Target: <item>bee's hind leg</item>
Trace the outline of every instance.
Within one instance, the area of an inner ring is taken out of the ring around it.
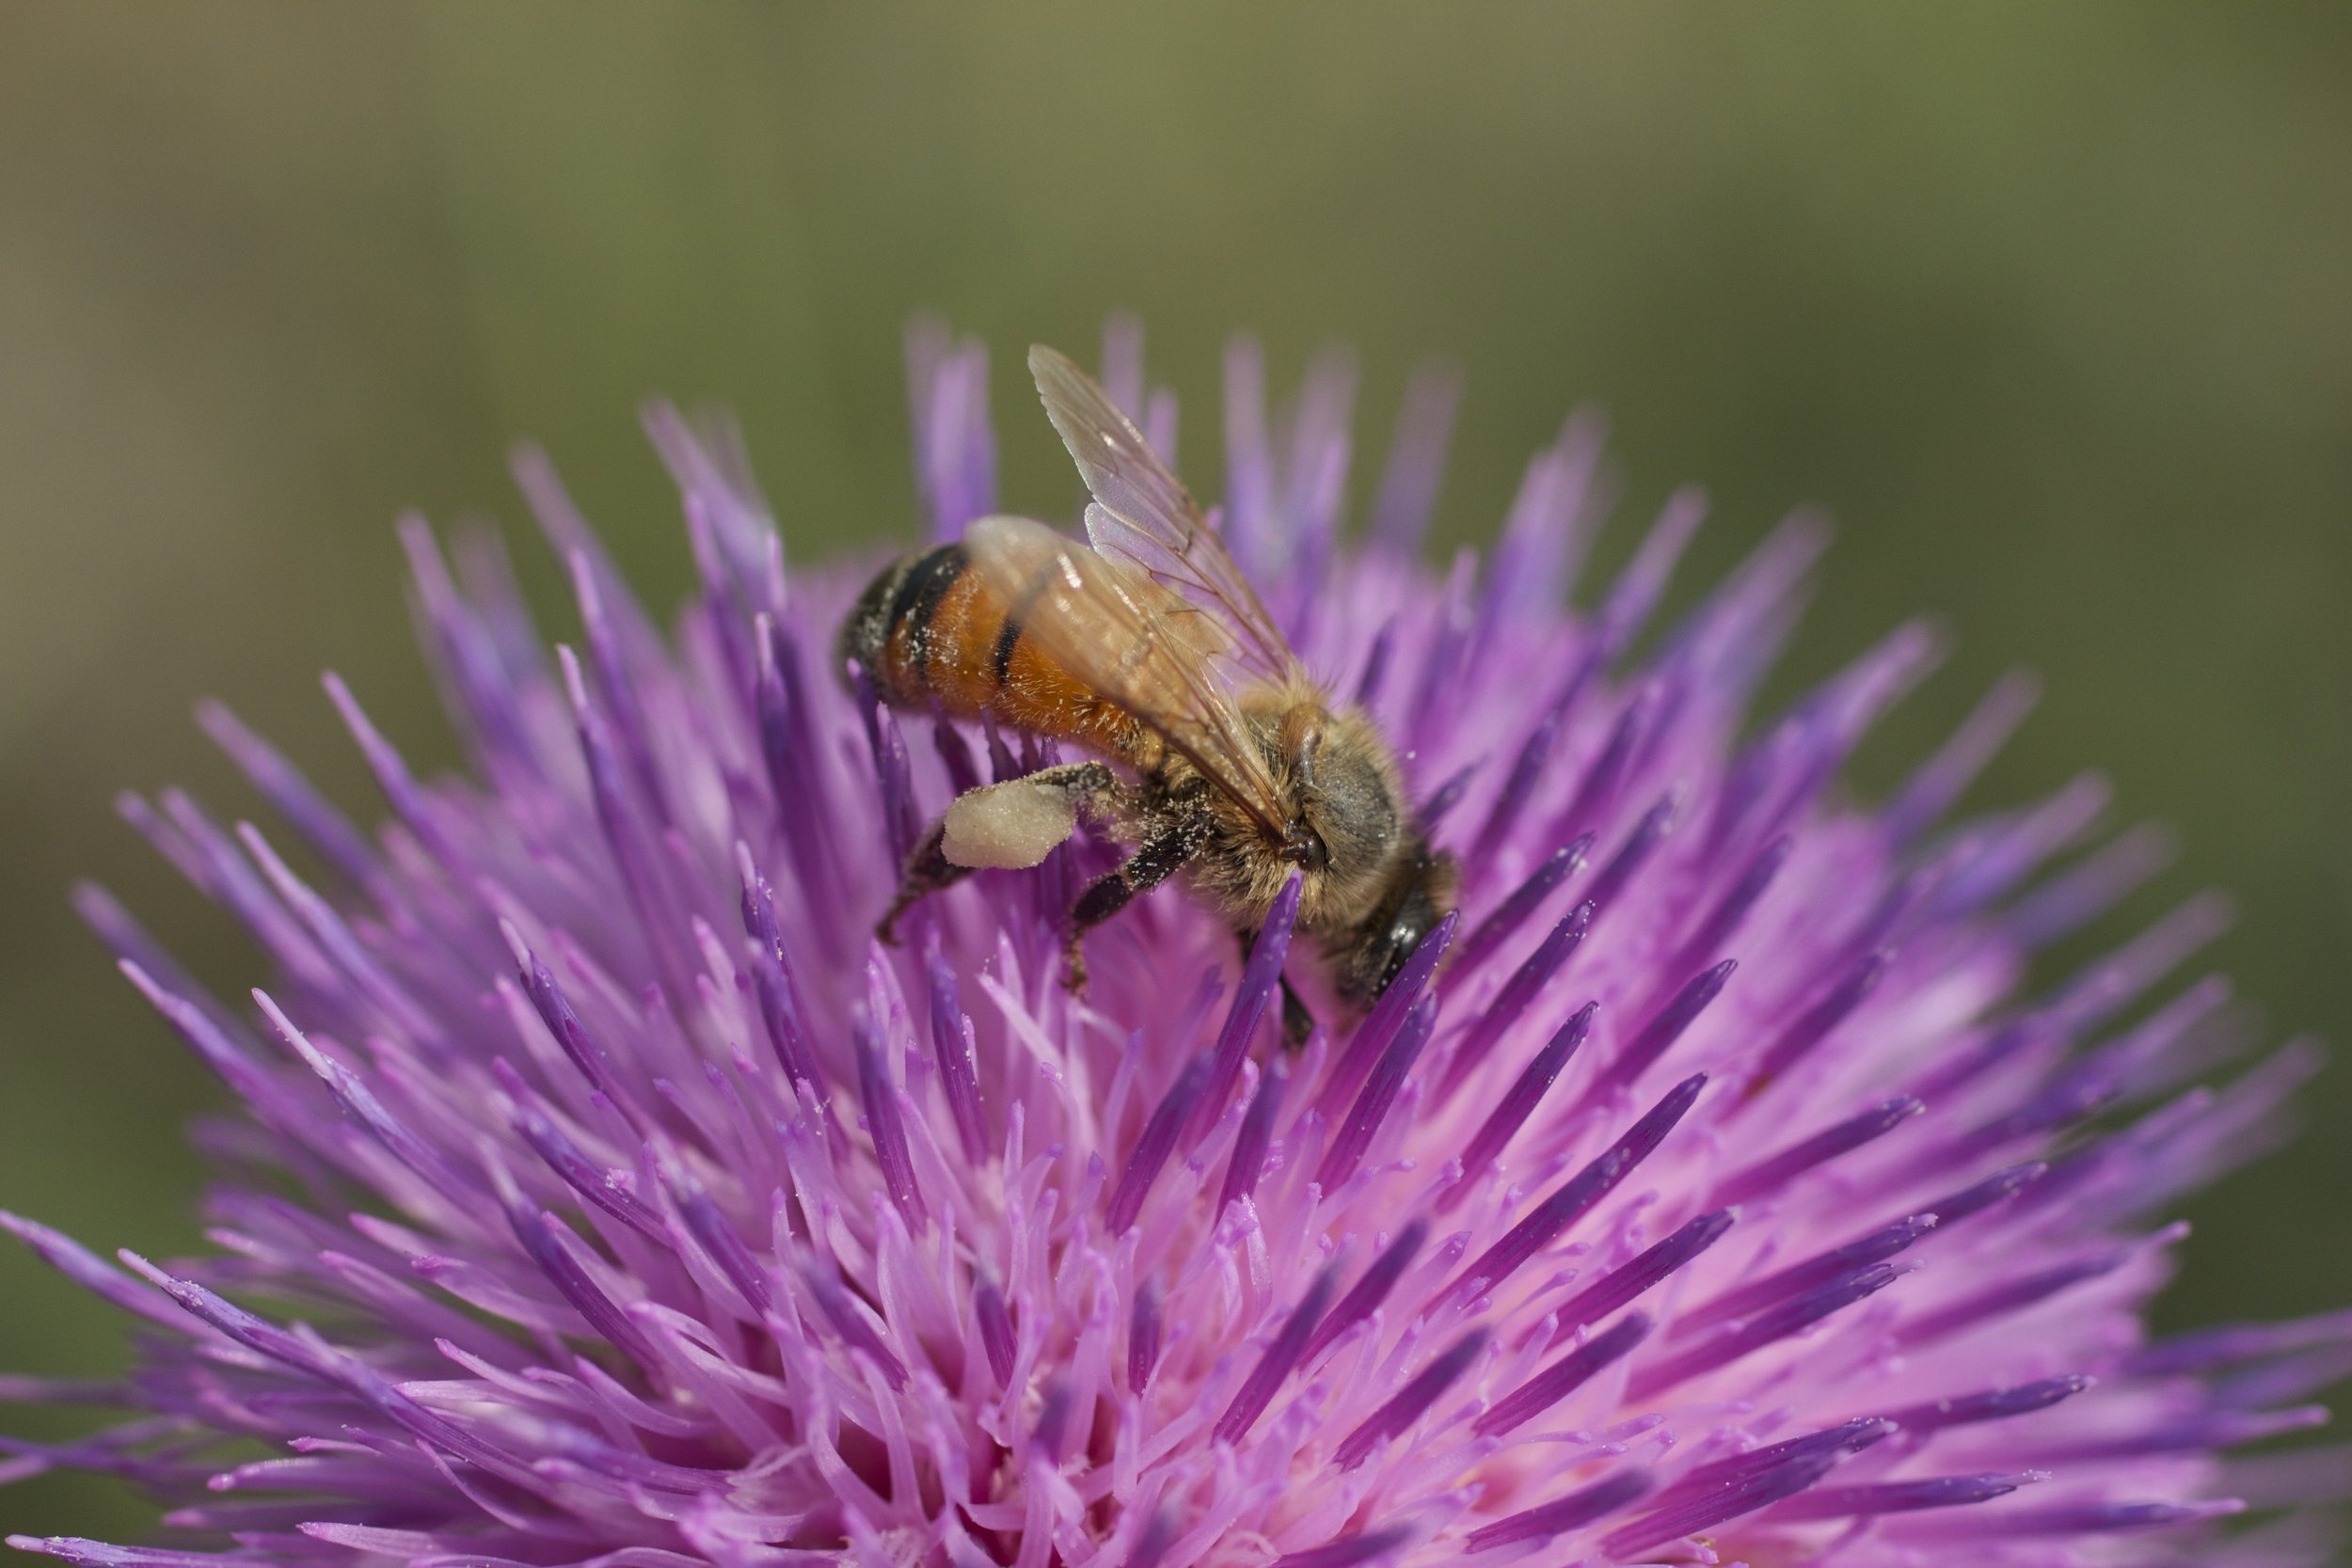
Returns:
[[[945,814],[931,824],[903,867],[898,889],[875,931],[881,942],[896,946],[896,925],[906,911],[930,895],[955,885],[977,868],[950,860],[946,849],[948,817]],[[1091,816],[1105,815],[1118,789],[1117,777],[1102,763],[1088,762],[1050,767],[1009,783],[1048,786],[1065,791],[1077,814]]]
[[[946,857],[944,847],[946,821],[944,816],[933,824],[905,863],[898,892],[876,927],[876,937],[886,945],[897,945],[896,925],[906,911],[930,894],[949,888],[970,875],[974,868],[956,864]]]
[[[1082,943],[1086,932],[1119,913],[1134,897],[1161,884],[1194,857],[1208,835],[1212,819],[1204,813],[1187,812],[1157,827],[1124,863],[1091,883],[1074,903],[1066,935],[1065,985],[1073,991],[1083,991],[1087,977]]]

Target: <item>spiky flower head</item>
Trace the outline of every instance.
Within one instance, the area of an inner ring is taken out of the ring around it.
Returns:
[[[1856,737],[1933,659],[1933,639],[1908,626],[1752,734],[1742,714],[1793,614],[1820,531],[1796,519],[1632,662],[1702,504],[1676,496],[1613,584],[1565,608],[1597,515],[1595,431],[1575,420],[1532,464],[1494,551],[1434,577],[1417,562],[1454,408],[1446,377],[1417,380],[1359,542],[1343,543],[1351,374],[1328,358],[1271,421],[1256,349],[1228,356],[1223,534],[1311,666],[1395,739],[1435,836],[1462,859],[1461,908],[1365,1017],[1337,1008],[1279,904],[1244,963],[1221,925],[1171,887],[1096,934],[1088,992],[1060,984],[1060,929],[1074,890],[1119,851],[1081,837],[1029,872],[988,872],[926,904],[897,950],[868,939],[921,824],[958,791],[1047,761],[1032,738],[893,716],[835,683],[821,653],[869,563],[793,571],[730,443],[657,409],[650,428],[680,487],[702,588],[667,639],[637,606],[541,458],[523,456],[520,486],[578,590],[577,642],[547,656],[488,542],[405,529],[427,642],[472,761],[465,778],[420,780],[339,681],[327,682],[391,809],[361,832],[222,709],[203,720],[329,874],[306,880],[262,829],[222,826],[177,792],[126,815],[264,947],[274,974],[247,1006],[210,998],[100,892],[81,905],[131,979],[243,1103],[199,1135],[217,1166],[205,1257],[107,1260],[27,1219],[8,1223],[40,1255],[145,1324],[119,1387],[11,1383],[11,1394],[129,1406],[123,1424],[64,1449],[12,1445],[15,1473],[71,1464],[127,1477],[168,1502],[169,1547],[19,1536],[17,1545],[90,1563],[946,1564],[1138,1568],[1561,1563],[2279,1564],[2326,1557],[2298,1507],[2340,1485],[2326,1461],[2224,1459],[2224,1449],[2321,1418],[2303,1399],[2344,1369],[2344,1318],[2148,1339],[2142,1313],[2168,1272],[2172,1200],[2265,1144],[2312,1053],[2291,1046],[2217,1089],[2191,1085],[2235,1036],[2218,980],[2157,991],[2222,918],[2201,898],[2045,995],[2020,990],[2030,957],[2156,867],[2159,842],[2132,832],[2074,859],[2104,804],[2096,783],[1955,826],[1947,812],[2030,699],[2013,680],[1875,810],[1836,788]],[[983,353],[927,327],[911,354],[920,489],[939,537],[995,506]],[[1168,450],[1175,404],[1146,389],[1134,329],[1114,328],[1104,381]],[[1287,1053],[1272,999],[1285,967],[1324,1025]],[[2249,1504],[2280,1512],[2250,1532],[2216,1522]]]

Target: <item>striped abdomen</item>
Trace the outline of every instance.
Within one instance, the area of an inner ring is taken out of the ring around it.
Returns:
[[[957,719],[990,714],[1006,726],[1079,743],[1145,766],[1146,735],[1125,712],[1099,696],[1037,645],[972,565],[964,546],[950,543],[892,563],[868,585],[843,624],[837,651],[843,661],[854,660],[867,672],[884,701],[896,707],[942,711]]]

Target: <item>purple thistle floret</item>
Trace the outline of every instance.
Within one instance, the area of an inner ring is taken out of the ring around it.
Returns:
[[[7,1397],[128,1408],[123,1423],[64,1447],[8,1442],[0,1480],[73,1465],[124,1477],[165,1500],[168,1546],[14,1537],[69,1561],[176,1568],[212,1561],[1311,1568],[1454,1563],[2284,1564],[2327,1559],[2309,1510],[2344,1489],[2342,1455],[2225,1452],[2323,1418],[2308,1396],[2352,1367],[2352,1316],[2149,1338],[2143,1312],[2171,1267],[2166,1207],[2272,1142],[2313,1051],[2295,1044],[2217,1089],[2197,1082],[2243,1027],[2218,981],[2155,994],[2222,917],[2201,900],[2037,1002],[2020,990],[2036,947],[2080,927],[2161,863],[2165,840],[2142,830],[2089,847],[2105,788],[2087,781],[2032,807],[1952,823],[1949,812],[2032,698],[2013,678],[1877,813],[1834,786],[1862,731],[1933,661],[1933,640],[1905,627],[1775,720],[1748,729],[1747,703],[1788,629],[1822,531],[1796,518],[1674,626],[1648,626],[1703,504],[1678,493],[1617,582],[1565,607],[1602,510],[1597,426],[1576,419],[1531,466],[1490,564],[1417,565],[1456,403],[1450,373],[1415,380],[1360,542],[1344,544],[1353,367],[1327,356],[1279,414],[1248,343],[1228,355],[1222,530],[1314,673],[1364,703],[1397,746],[1438,843],[1462,855],[1461,906],[1361,1019],[1334,1002],[1287,895],[1243,962],[1228,929],[1176,888],[1147,898],[1092,937],[1089,990],[1061,985],[1060,920],[1117,847],[1083,833],[1030,872],[987,871],[907,915],[897,949],[869,938],[909,844],[958,790],[1052,762],[1038,738],[893,713],[831,678],[822,651],[870,567],[794,569],[730,439],[657,409],[651,434],[678,483],[701,589],[664,639],[536,453],[516,473],[579,596],[578,651],[542,648],[493,540],[404,528],[428,645],[472,762],[465,778],[420,780],[338,680],[328,683],[392,814],[364,833],[223,708],[201,717],[326,875],[172,791],[125,816],[262,945],[273,978],[248,1007],[209,997],[103,892],[76,900],[132,981],[243,1104],[199,1134],[216,1167],[206,1257],[105,1259],[28,1219],[5,1222],[39,1256],[145,1324],[119,1385],[8,1380]],[[910,342],[919,493],[940,539],[996,507],[986,353],[927,325]],[[1168,451],[1176,403],[1146,384],[1138,332],[1115,325],[1104,384]],[[1318,1022],[1295,1055],[1282,1043],[1285,974]]]

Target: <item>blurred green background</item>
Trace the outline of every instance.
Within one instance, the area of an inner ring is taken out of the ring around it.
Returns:
[[[182,781],[228,812],[254,807],[186,720],[198,695],[222,694],[347,801],[375,809],[314,681],[338,667],[415,758],[451,758],[407,626],[390,521],[399,507],[520,520],[501,466],[510,438],[541,439],[652,602],[672,603],[690,577],[675,503],[633,420],[651,391],[734,407],[798,556],[913,531],[898,334],[910,310],[932,306],[993,342],[1010,500],[1066,499],[1064,469],[1018,388],[1017,349],[1039,337],[1089,352],[1106,309],[1142,313],[1156,366],[1186,394],[1189,466],[1207,474],[1216,353],[1229,328],[1261,331],[1283,377],[1324,339],[1361,349],[1369,435],[1381,437],[1412,363],[1451,355],[1470,387],[1443,515],[1454,539],[1490,531],[1526,455],[1579,400],[1607,407],[1632,518],[1686,478],[1708,482],[1719,504],[1686,581],[1705,582],[1791,502],[1827,503],[1842,531],[1791,674],[1819,673],[1915,610],[1946,614],[1961,649],[1865,755],[1864,785],[1890,779],[2012,661],[2040,669],[2050,695],[1976,798],[2008,803],[2097,763],[2124,804],[2184,830],[2185,863],[2133,915],[2212,882],[2240,895],[2244,919],[2219,955],[2278,1031],[2352,1037],[2352,8],[2114,4],[1926,6],[956,6],[18,4],[0,9],[0,1200],[105,1246],[190,1247],[196,1167],[178,1131],[212,1087],[130,995],[64,907],[73,877],[103,879],[230,994],[257,977],[253,957],[110,816],[113,791]],[[2308,1097],[2312,1134],[2199,1202],[2172,1323],[2312,1309],[2352,1300],[2352,1072],[2336,1069]],[[97,1370],[115,1357],[119,1323],[11,1252],[0,1258],[8,1368]],[[46,1532],[135,1528],[145,1514],[101,1485],[51,1480],[0,1493],[0,1524]]]

